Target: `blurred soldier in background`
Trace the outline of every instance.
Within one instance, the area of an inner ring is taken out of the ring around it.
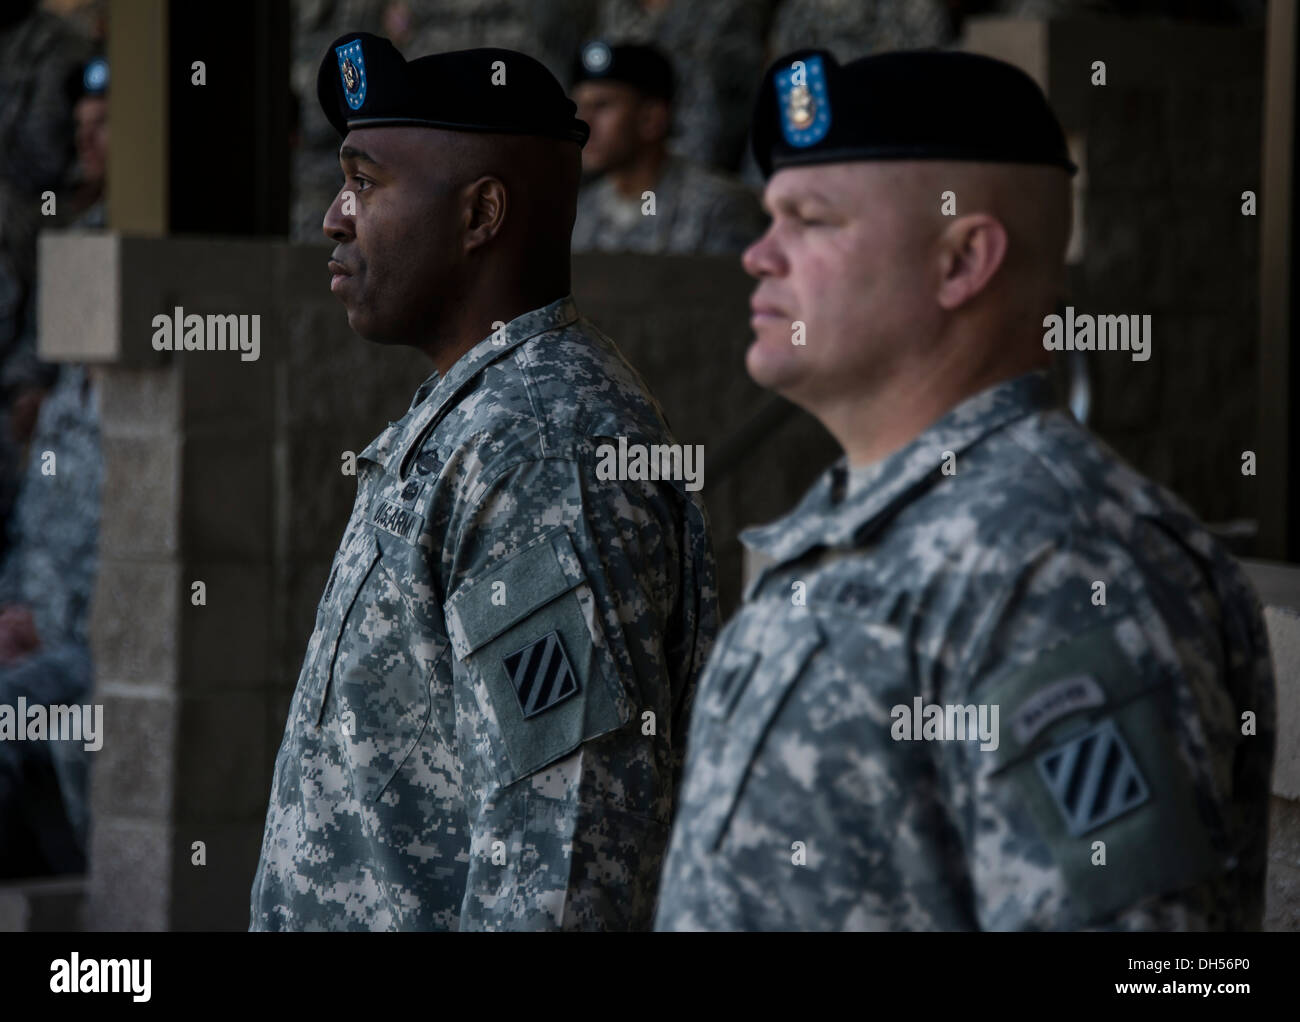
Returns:
[[[87,366],[60,366],[55,385],[39,404],[25,473],[12,516],[12,546],[0,562],[0,705],[16,708],[21,697],[29,707],[83,704],[91,697],[92,676],[88,629],[95,574],[103,468],[99,439],[98,389]],[[63,740],[24,741],[0,740],[0,876],[19,877],[84,870],[88,817],[88,754],[84,742]],[[103,227],[108,134],[107,101],[109,78],[107,61],[100,55],[73,70],[65,84],[67,98],[75,110],[77,166],[71,193],[60,198],[58,223],[81,228]]]
[[[85,366],[64,366],[56,384],[40,406],[26,475],[13,513],[14,542],[0,570],[0,705],[16,707],[21,696],[28,706],[84,705],[90,697],[92,679],[88,632],[89,609],[94,580],[103,466],[99,446],[98,395]],[[13,877],[82,871],[86,861],[88,753],[80,741],[0,740],[0,875]]]
[[[672,67],[662,53],[649,46],[610,45],[597,41],[585,46],[575,67],[573,94],[581,118],[591,126],[591,137],[583,153],[583,172],[598,176],[581,189],[573,238],[574,251],[618,251],[660,254],[722,254],[739,252],[763,231],[765,220],[756,196],[738,181],[668,152],[667,140],[672,119],[674,84]]]
[[[652,46],[670,58],[681,101],[673,116],[669,148],[699,162],[732,172],[740,165],[757,85],[765,64],[764,38],[776,5],[772,0],[635,0],[598,0],[594,18],[584,36]],[[872,6],[856,0],[851,5],[860,11]]]
[[[108,116],[109,67],[107,60],[100,54],[90,60],[69,79],[69,91],[75,100],[73,106],[76,152],[76,170],[67,195],[60,198],[60,217],[70,219],[70,228],[102,229],[106,224],[105,189],[109,137]]]
[[[84,63],[89,45],[60,18],[38,8],[34,0],[11,0],[0,7],[0,557],[8,542],[7,521],[22,470],[23,451],[30,436],[41,394],[53,383],[54,371],[36,361],[32,296],[35,271],[35,236],[42,225],[44,194],[60,188],[71,166],[72,153],[71,101],[65,90],[66,79]]]

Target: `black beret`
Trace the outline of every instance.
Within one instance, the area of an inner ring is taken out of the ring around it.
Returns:
[[[1018,67],[989,57],[964,52],[932,50],[891,52],[862,58],[841,66],[829,51],[808,49],[794,52],[776,61],[763,78],[753,122],[753,153],[765,177],[786,166],[829,162],[926,159],[1058,165],[1072,174],[1078,169],[1070,160],[1064,131],[1038,85]]]
[[[573,67],[573,84],[590,80],[604,80],[617,81],[632,85],[647,94],[671,101],[674,90],[674,78],[671,64],[661,51],[652,46],[624,44],[610,45],[602,41],[593,41],[583,47]]]
[[[326,117],[341,136],[355,128],[389,126],[423,126],[452,130],[545,136],[586,144],[589,125],[575,117],[576,107],[544,64],[520,52],[496,48],[481,48],[429,55],[407,62],[389,40],[367,33],[351,32],[334,41],[326,52],[318,72],[317,95]]]

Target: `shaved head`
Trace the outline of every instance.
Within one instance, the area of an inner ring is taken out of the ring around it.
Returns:
[[[896,169],[894,187],[920,230],[928,228],[933,241],[970,214],[987,214],[997,220],[1007,233],[1007,251],[989,284],[991,293],[1004,287],[1042,305],[1044,315],[1052,310],[1064,286],[1064,257],[1071,224],[1071,197],[1069,177],[1061,170],[1052,166],[959,162],[920,162]],[[955,216],[945,215],[939,197],[951,190],[956,206]]]
[[[857,421],[873,407],[884,409],[903,395],[931,392],[937,407],[985,382],[1021,374],[1047,362],[1042,343],[1042,318],[1053,311],[1064,290],[1064,257],[1071,221],[1071,185],[1066,171],[1053,166],[921,160],[830,163],[781,168],[769,179],[763,202],[774,217],[768,231],[742,256],[746,270],[760,281],[753,297],[755,339],[745,361],[754,380],[804,406],[840,437],[832,422],[840,417]]]
[[[438,186],[465,190],[484,178],[495,178],[505,186],[509,211],[498,237],[504,242],[528,241],[522,252],[531,258],[531,269],[539,269],[553,261],[558,251],[563,251],[567,265],[568,247],[576,214],[576,200],[581,171],[581,149],[572,143],[543,137],[464,132],[437,132],[424,129],[431,167],[441,180]]]

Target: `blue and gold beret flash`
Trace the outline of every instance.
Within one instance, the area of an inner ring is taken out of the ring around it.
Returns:
[[[1038,85],[1024,72],[1008,63],[972,53],[934,50],[889,52],[841,64],[826,50],[805,49],[779,58],[765,74],[755,112],[752,132],[754,156],[765,177],[787,166],[846,161],[927,159],[1055,165],[1074,174],[1063,129]]]
[[[671,63],[663,53],[653,46],[629,44],[611,44],[597,40],[588,43],[582,49],[573,67],[573,84],[591,80],[605,80],[622,82],[633,86],[648,95],[671,101],[674,91],[674,77]]]
[[[497,48],[480,48],[428,55],[408,62],[388,39],[355,31],[339,38],[327,49],[318,73],[317,95],[327,119],[341,136],[355,128],[390,126],[421,126],[473,132],[536,135],[586,144],[589,126],[575,117],[576,108],[553,75],[536,59],[515,51]]]

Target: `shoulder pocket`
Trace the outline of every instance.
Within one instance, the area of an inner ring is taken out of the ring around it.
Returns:
[[[1145,898],[1193,886],[1224,868],[1213,846],[1212,833],[1223,830],[1212,799],[1200,792],[1177,746],[1180,709],[1176,705],[1176,679],[1163,676],[1156,662],[1127,651],[1117,637],[1127,627],[1129,647],[1139,650],[1142,639],[1134,626],[1105,624],[1047,650],[1026,667],[979,690],[980,701],[1000,708],[1000,747],[986,755],[990,790],[1009,784],[1015,793],[1002,796],[1027,807],[1045,844],[1062,871],[1072,899],[1085,925],[1094,923]],[[1122,866],[1101,869],[1094,863],[1096,842],[1103,842],[1107,857]]]
[[[592,592],[567,532],[562,526],[540,537],[521,550],[491,566],[451,595],[444,606],[452,649],[477,693],[491,706],[502,747],[490,752],[500,784],[506,785],[573,751],[584,741],[620,727],[631,718],[633,706],[607,645]]]
[[[724,649],[716,653],[703,686],[691,739],[693,756],[705,762],[693,764],[687,786],[705,786],[690,793],[691,804],[702,809],[697,822],[705,848],[714,848],[721,842],[773,720],[824,639],[814,616],[805,613],[778,621],[768,619],[737,632]]]

